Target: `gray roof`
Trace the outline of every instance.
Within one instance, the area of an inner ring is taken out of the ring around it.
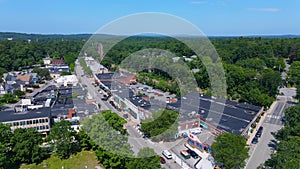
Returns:
[[[177,103],[171,103],[167,105],[175,108],[179,108],[182,116],[182,121],[192,119],[195,117],[189,117],[189,113],[193,111],[200,115],[201,119],[205,120],[209,123],[216,126],[221,129],[231,133],[237,134],[241,134],[243,130],[247,127],[257,114],[261,108],[261,107],[256,106],[245,103],[239,103],[222,99],[212,99],[210,96],[193,93],[186,96],[186,100],[182,100],[179,98]]]
[[[36,110],[32,110],[24,112],[19,112],[17,113],[12,110],[4,111],[0,111],[0,122],[7,122],[12,121],[23,120],[39,118],[43,118],[48,117],[50,118],[50,108],[43,108]]]
[[[105,80],[111,80],[121,78],[125,78],[129,76],[133,76],[134,74],[127,72],[121,72],[123,73],[117,72],[112,72],[110,73],[96,74],[96,76],[100,81]]]
[[[247,127],[257,114],[260,111],[261,107],[245,103],[240,103],[223,99],[217,98],[213,98],[207,95],[202,95],[198,93],[191,93],[185,96],[185,99],[178,98],[178,102],[165,104],[164,102],[156,100],[151,100],[151,105],[149,101],[142,100],[143,97],[135,96],[131,89],[127,86],[119,82],[115,81],[103,81],[102,83],[115,92],[111,92],[117,95],[122,98],[126,98],[131,101],[134,105],[138,106],[150,111],[155,111],[159,109],[164,108],[178,110],[180,109],[180,117],[179,121],[183,122],[192,120],[196,117],[189,114],[193,111],[200,115],[201,119],[205,120],[209,123],[225,131],[236,134],[241,134],[246,127]]]

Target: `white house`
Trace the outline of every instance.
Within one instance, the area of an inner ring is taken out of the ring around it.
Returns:
[[[55,79],[55,82],[59,84],[64,84],[66,86],[68,84],[73,84],[71,85],[76,86],[78,84],[78,80],[76,76],[74,75],[67,75],[65,76],[61,76]]]

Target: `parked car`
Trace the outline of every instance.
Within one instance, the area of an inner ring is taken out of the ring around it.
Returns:
[[[261,137],[263,131],[263,127],[261,126],[258,130],[255,136],[257,137]]]
[[[199,158],[199,156],[195,151],[188,149],[187,152],[195,159]]]
[[[160,160],[161,164],[165,164],[166,163],[166,159],[165,161],[164,157],[160,156]]]
[[[106,95],[104,95],[101,99],[101,100],[106,101],[108,100],[108,96]]]
[[[183,150],[179,153],[186,159],[189,159],[191,156],[188,152],[187,150]]]
[[[258,137],[255,136],[252,140],[251,143],[253,144],[257,144],[258,142]]]
[[[165,150],[161,153],[168,159],[172,159],[172,154],[169,150]]]

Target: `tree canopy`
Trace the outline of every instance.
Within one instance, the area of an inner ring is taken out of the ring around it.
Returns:
[[[63,120],[62,120],[54,125],[51,129],[50,134],[47,139],[49,140],[50,145],[52,145],[56,153],[60,158],[64,159],[70,157],[71,154],[78,151],[78,149],[80,149],[78,141],[74,138],[76,138],[76,131],[72,128],[71,127],[71,123],[67,121]]]
[[[245,159],[249,158],[248,151],[246,140],[241,136],[228,133],[224,133],[226,134],[219,135],[215,140],[211,147],[213,151],[214,155],[215,161],[223,163],[225,167],[229,169],[243,167],[245,166]]]
[[[300,104],[297,104],[296,106],[288,108],[285,113],[286,120],[284,123],[284,128],[278,131],[277,135],[276,133],[276,138],[279,142],[279,143],[276,148],[276,152],[272,154],[271,155],[271,159],[265,162],[265,165],[271,167],[275,169],[288,168],[300,168],[300,114]]]
[[[160,156],[159,156],[155,153],[153,149],[146,147],[141,149],[140,150],[138,153],[137,158],[131,159],[127,161],[126,167],[129,169],[143,168],[152,169],[157,169],[161,168],[160,161]]]
[[[20,164],[25,163],[31,164],[32,163],[39,163],[45,158],[46,154],[44,149],[39,146],[42,142],[42,134],[33,129],[24,129],[20,128],[15,130],[12,132],[9,125],[6,125],[0,122],[0,168],[19,168]]]
[[[155,112],[153,112],[153,119],[146,120],[141,123],[141,129],[144,134],[149,136],[150,137],[155,141],[159,141],[164,140],[168,141],[174,139],[174,137],[177,132],[178,122],[178,118],[179,114],[178,111],[175,111],[163,109]]]

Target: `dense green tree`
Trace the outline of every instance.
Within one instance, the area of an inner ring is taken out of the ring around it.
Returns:
[[[69,157],[72,154],[78,151],[80,148],[78,141],[74,138],[76,138],[76,131],[71,127],[71,123],[67,121],[63,120],[62,120],[54,125],[51,129],[50,134],[48,137],[49,142],[53,147],[56,153],[60,158],[65,159]]]
[[[235,168],[244,167],[245,165],[245,159],[249,158],[248,151],[246,140],[241,136],[228,133],[227,133],[217,136],[215,140],[215,141],[212,145],[212,149],[214,153],[214,155],[215,161],[219,162],[224,163],[225,168],[231,169]]]
[[[112,154],[117,154],[121,156],[130,156],[132,155],[132,151],[130,149],[130,145],[127,143],[128,139],[128,135],[126,134],[123,135],[120,131],[116,130],[108,121],[107,122],[101,113],[97,114],[94,114],[91,118],[87,118],[83,121],[81,122],[82,126],[82,128],[88,135],[91,139],[100,149],[105,150]],[[119,126],[116,127],[119,128]]]
[[[17,98],[13,96],[15,95],[11,94],[5,94],[0,98],[0,102],[3,103],[9,103],[9,104],[18,102],[20,100]]]
[[[290,68],[288,72],[288,81],[292,83],[293,84],[300,84],[300,61],[296,61],[292,63]]]
[[[21,163],[29,163],[27,164],[33,163],[37,163],[42,161],[45,155],[45,150],[40,147],[40,145],[42,142],[42,137],[41,133],[40,133],[34,129],[27,129],[19,128],[15,130],[13,136],[10,141],[12,145],[13,146],[12,151],[14,154],[15,161]]]
[[[104,110],[106,111],[101,112],[101,114],[109,125],[110,125],[116,130],[120,132],[122,133],[120,134],[124,134],[123,135],[127,133],[127,131],[123,128],[125,127],[123,127],[126,122],[126,120],[118,115],[118,114],[113,112],[109,110]]]
[[[8,71],[4,68],[0,67],[0,83],[4,82],[3,81],[3,80],[2,77],[3,79],[3,74],[7,72]]]
[[[76,141],[77,140],[78,140],[81,148],[87,150],[92,150],[90,149],[95,148],[95,144],[90,138],[85,131],[81,130],[77,133]]]
[[[280,140],[284,140],[288,138],[290,136],[299,136],[300,138],[300,104],[296,104],[298,105],[291,107],[286,110],[285,115],[286,119],[288,119],[284,122],[284,126],[285,126],[283,129],[279,130],[276,136],[276,138]]]
[[[263,88],[264,93],[266,93],[273,97],[278,93],[278,87],[282,85],[282,81],[280,72],[272,70],[273,69],[267,69],[263,71],[262,75],[261,84],[264,89]]]
[[[99,162],[106,168],[119,169],[126,169],[126,160],[128,160],[128,158],[127,156],[123,156],[116,154],[115,154],[100,147],[95,151],[97,152],[95,152]]]
[[[178,121],[177,120],[179,115],[177,111],[173,111],[164,109],[165,110],[160,110],[156,112],[153,112],[153,119],[150,119],[142,122],[141,125],[141,129],[144,133],[150,137],[153,137],[154,142],[155,141],[168,140],[166,141],[173,139],[175,135],[177,132]]]
[[[147,147],[145,148],[140,149],[139,154],[138,152],[137,158],[131,159],[126,163],[126,168],[131,169],[141,168],[150,169],[157,169],[161,168],[160,161],[160,156],[159,156],[155,153],[153,149]]]
[[[299,100],[300,100],[300,85],[299,83],[296,87],[296,97],[295,98]]]
[[[46,69],[44,69],[36,67],[32,70],[33,73],[37,73],[38,75],[39,76],[43,79],[50,79],[50,74],[48,70]]]
[[[266,66],[265,62],[262,60],[258,58],[249,58],[242,60],[238,60],[236,63],[236,65],[246,68],[250,68],[258,70],[263,70]]]
[[[25,92],[18,90],[14,90],[13,93],[14,95],[20,98],[25,96]]]
[[[0,142],[4,144],[6,144],[10,143],[10,138],[12,137],[13,133],[11,131],[10,126],[2,123],[0,123]]]
[[[10,126],[2,123],[0,123],[0,168],[13,168],[14,164],[13,158],[13,154],[11,151],[12,144],[11,144],[10,140],[13,135],[12,130],[11,132]]]
[[[300,137],[298,136],[290,136],[285,140],[281,141],[276,149],[278,151],[277,152],[271,155],[271,159],[266,162],[266,165],[271,167],[275,169],[290,168],[300,168]]]

